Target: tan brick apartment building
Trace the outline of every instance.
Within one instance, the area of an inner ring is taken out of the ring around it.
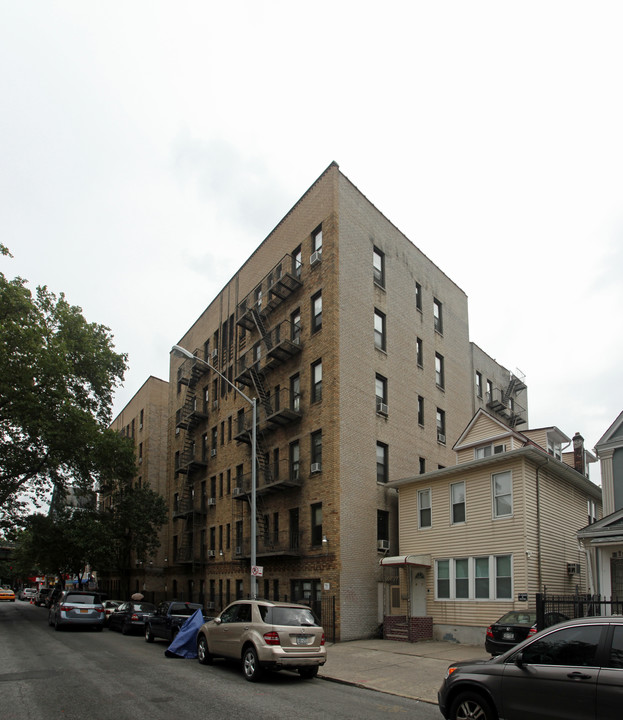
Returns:
[[[171,356],[168,410],[169,424],[168,497],[170,516],[166,545],[168,593],[205,602],[209,612],[220,610],[229,601],[250,593],[250,405],[202,361],[208,362],[251,397],[258,397],[257,563],[264,571],[258,582],[258,594],[272,598],[305,599],[322,604],[325,625],[334,605],[336,639],[347,640],[374,634],[382,618],[382,576],[378,558],[397,551],[397,495],[385,482],[454,463],[452,445],[479,406],[496,412],[512,426],[527,421],[527,387],[469,341],[466,294],[382,215],[332,163],[255,251],[177,343],[197,355],[197,361]]]

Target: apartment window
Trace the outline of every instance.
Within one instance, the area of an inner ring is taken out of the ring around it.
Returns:
[[[389,541],[389,511],[383,510],[377,510],[377,541]]]
[[[272,467],[273,478],[278,481],[280,474],[280,457],[279,448],[274,448],[273,451],[273,469]]]
[[[379,374],[376,374],[375,379],[376,409],[376,411],[382,414],[387,414],[388,409],[387,405],[388,401],[387,396],[388,393],[387,388],[387,379],[383,376]]]
[[[438,333],[443,334],[443,308],[441,302],[435,298],[433,302],[434,328]]]
[[[138,460],[139,464],[143,462],[143,445],[142,441],[139,445]]]
[[[295,277],[300,277],[301,273],[302,263],[302,250],[300,245],[292,252],[292,265],[293,263],[292,271]]]
[[[322,326],[322,296],[321,291],[312,297],[312,311],[311,328],[311,332],[314,333],[320,330]]]
[[[273,516],[273,541],[275,545],[279,545],[279,513],[274,511]]]
[[[493,385],[491,380],[487,379],[486,384],[486,400],[487,402],[491,402],[493,397]]]
[[[290,378],[290,397],[291,409],[296,412],[300,412],[300,375],[297,373]]]
[[[454,594],[456,599],[469,599],[469,562],[468,558],[455,559],[455,592]]]
[[[446,428],[445,411],[437,407],[436,415],[437,435],[438,442],[445,444],[446,440]]]
[[[227,433],[228,443],[232,441],[232,417],[231,414],[228,418],[228,429]]]
[[[385,254],[374,246],[373,253],[373,275],[375,283],[384,288],[385,286]]]
[[[424,400],[423,396],[418,395],[417,406],[418,424],[423,427],[424,425]]]
[[[312,232],[312,252],[316,252],[321,254],[323,241],[322,225],[320,225]]]
[[[312,469],[317,471],[321,469],[322,463],[322,431],[318,430],[311,434],[311,457]],[[317,466],[316,468],[312,466]]]
[[[465,505],[465,482],[452,483],[450,487],[451,501],[451,520],[452,524],[464,523],[466,518]]]
[[[291,341],[295,344],[300,344],[301,326],[301,316],[300,309],[296,309],[290,316],[291,328]]]
[[[323,537],[322,522],[322,503],[316,503],[311,505],[311,544],[314,546],[321,546]]]
[[[377,441],[376,448],[377,483],[386,483],[388,480],[388,445]]]
[[[416,309],[422,313],[422,288],[420,283],[416,282],[415,285],[415,299]]]
[[[140,410],[139,421],[139,430],[143,429],[144,421],[144,410],[142,409]]]
[[[441,354],[437,353],[435,355],[435,363],[436,383],[439,388],[444,389],[445,385],[444,358]]]
[[[423,343],[422,339],[418,337],[416,340],[416,362],[418,367],[423,368]]]
[[[482,398],[482,394],[483,390],[482,385],[482,374],[478,371],[477,370],[475,374],[476,394],[478,398]]]
[[[227,522],[226,528],[225,539],[225,543],[226,549],[230,550],[231,544],[231,524]]]
[[[298,439],[297,441],[290,443],[289,449],[290,475],[290,480],[299,480],[300,476],[300,447]]]
[[[320,359],[311,365],[311,377],[312,381],[311,394],[311,402],[320,402],[322,398],[322,361]]]
[[[432,525],[432,516],[431,493],[430,489],[418,490],[418,524],[419,528],[430,528]]]
[[[511,470],[499,473],[492,474],[494,517],[497,518],[511,516],[513,511],[512,504],[512,473]]]
[[[386,349],[386,320],[385,315],[378,310],[375,309],[374,314],[374,334],[375,346],[379,349],[385,351]]]

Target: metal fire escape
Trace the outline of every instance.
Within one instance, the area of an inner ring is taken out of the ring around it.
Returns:
[[[487,408],[495,412],[501,416],[509,426],[513,428],[518,425],[526,423],[525,412],[526,408],[522,407],[517,401],[517,396],[526,389],[525,376],[521,376],[510,373],[509,383],[503,388],[493,388],[493,393],[487,393],[486,403]]]

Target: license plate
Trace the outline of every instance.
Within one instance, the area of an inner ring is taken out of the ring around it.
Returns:
[[[514,640],[514,633],[512,632],[506,632],[504,633],[503,634],[503,639],[506,640]]]
[[[302,635],[298,635],[300,636],[296,636],[296,644],[299,645],[309,645],[313,642],[313,638],[312,636]]]
[[[88,614],[89,612],[89,610],[87,609],[81,609],[78,611],[82,614]]]

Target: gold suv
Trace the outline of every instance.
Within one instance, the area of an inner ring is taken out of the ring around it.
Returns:
[[[317,676],[318,668],[326,663],[325,634],[309,606],[263,600],[238,600],[226,607],[219,616],[203,624],[197,634],[197,652],[199,663],[211,664],[214,657],[241,660],[245,678],[252,682],[259,680],[264,670],[279,670],[284,669],[298,671],[302,678],[309,679]]]

